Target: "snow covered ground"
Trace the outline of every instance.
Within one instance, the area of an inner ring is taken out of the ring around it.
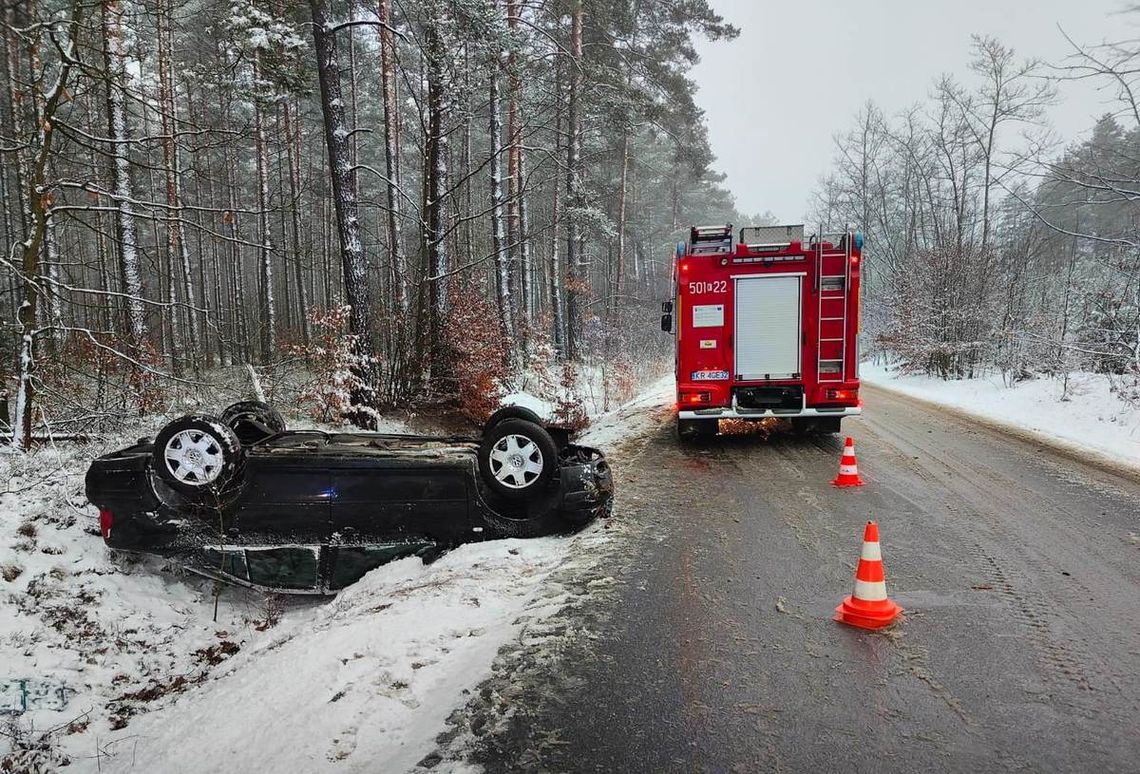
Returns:
[[[51,770],[67,761],[69,772],[312,771],[407,771],[432,751],[448,717],[490,672],[497,651],[566,603],[567,591],[550,576],[565,577],[591,565],[614,531],[599,523],[573,536],[464,545],[428,565],[410,558],[379,568],[332,600],[269,598],[248,590],[216,586],[157,559],[109,552],[99,537],[96,513],[83,496],[83,476],[90,458],[134,439],[126,436],[94,444],[39,448],[29,455],[0,455],[0,518],[0,689],[19,678],[66,691],[66,706],[56,707],[49,702],[0,724],[0,761]],[[583,440],[612,452],[668,416],[672,379],[662,381],[632,403],[600,417]]]
[[[1126,404],[1110,390],[1107,378],[1102,374],[1076,373],[1069,376],[1068,400],[1062,401],[1062,383],[1058,380],[1042,378],[1021,382],[1006,388],[999,376],[969,380],[944,380],[922,376],[899,375],[889,366],[862,362],[859,375],[863,381],[909,395],[947,405],[1073,448],[1088,451],[1128,465],[1140,466],[1140,409]]]
[[[578,438],[581,443],[597,447],[608,453],[618,450],[625,440],[638,437],[651,430],[659,424],[670,419],[675,395],[675,378],[670,374],[654,381],[639,395],[616,409],[593,418],[590,427]]]

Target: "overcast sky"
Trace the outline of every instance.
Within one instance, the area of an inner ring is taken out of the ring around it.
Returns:
[[[736,41],[700,44],[701,62],[694,71],[698,104],[706,112],[712,149],[742,212],[752,214],[770,210],[783,222],[801,222],[805,218],[811,193],[821,175],[827,172],[834,150],[833,135],[848,129],[857,110],[870,98],[890,116],[925,98],[935,78],[946,71],[966,79],[971,33],[992,34],[1020,55],[1058,63],[1072,51],[1057,26],[1078,42],[1093,43],[1136,35],[1137,21],[1114,13],[1124,5],[1120,0],[709,0],[720,13],[742,30]],[[1090,87],[1068,84],[1062,90],[1063,103],[1049,112],[1054,127],[1061,137],[1076,138],[1107,110],[1110,94],[1098,93]]]

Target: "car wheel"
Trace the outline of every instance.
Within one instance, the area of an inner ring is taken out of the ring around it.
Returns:
[[[496,425],[508,419],[524,419],[540,426],[544,425],[542,418],[534,411],[523,406],[513,405],[509,405],[501,407],[491,414],[484,424],[484,432],[488,432]]]
[[[548,432],[537,424],[521,419],[505,419],[486,430],[479,452],[479,465],[481,474],[489,487],[503,498],[517,501],[531,498],[544,490],[558,465],[558,452],[554,441]]]
[[[188,498],[200,501],[216,500],[239,483],[244,461],[244,453],[239,439],[234,430],[216,418],[203,415],[194,415],[178,419],[165,426],[155,439],[152,462],[156,475],[173,489]]]
[[[709,439],[717,436],[719,423],[717,419],[677,419],[677,436],[684,441]]]
[[[243,444],[251,444],[270,436],[285,432],[287,428],[285,420],[279,412],[267,403],[259,401],[242,401],[234,404],[225,409],[221,416],[222,421],[236,433]]]

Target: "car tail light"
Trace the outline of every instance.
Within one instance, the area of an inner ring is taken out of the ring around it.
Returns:
[[[826,394],[827,400],[850,401],[857,399],[857,390],[839,389],[828,389]]]
[[[113,522],[113,514],[111,510],[101,509],[99,514],[101,535],[105,541],[110,538]]]
[[[707,403],[711,402],[711,392],[693,392],[684,394],[683,398],[683,402],[688,405]]]

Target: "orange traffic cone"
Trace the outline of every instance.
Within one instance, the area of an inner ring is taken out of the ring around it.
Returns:
[[[856,627],[873,630],[883,628],[893,623],[903,609],[887,597],[877,524],[868,520],[865,529],[861,557],[857,568],[853,594],[846,597],[836,609],[835,620]]]
[[[833,480],[832,484],[837,487],[854,487],[863,486],[864,482],[860,478],[858,471],[853,438],[847,436],[840,464],[839,475]]]

